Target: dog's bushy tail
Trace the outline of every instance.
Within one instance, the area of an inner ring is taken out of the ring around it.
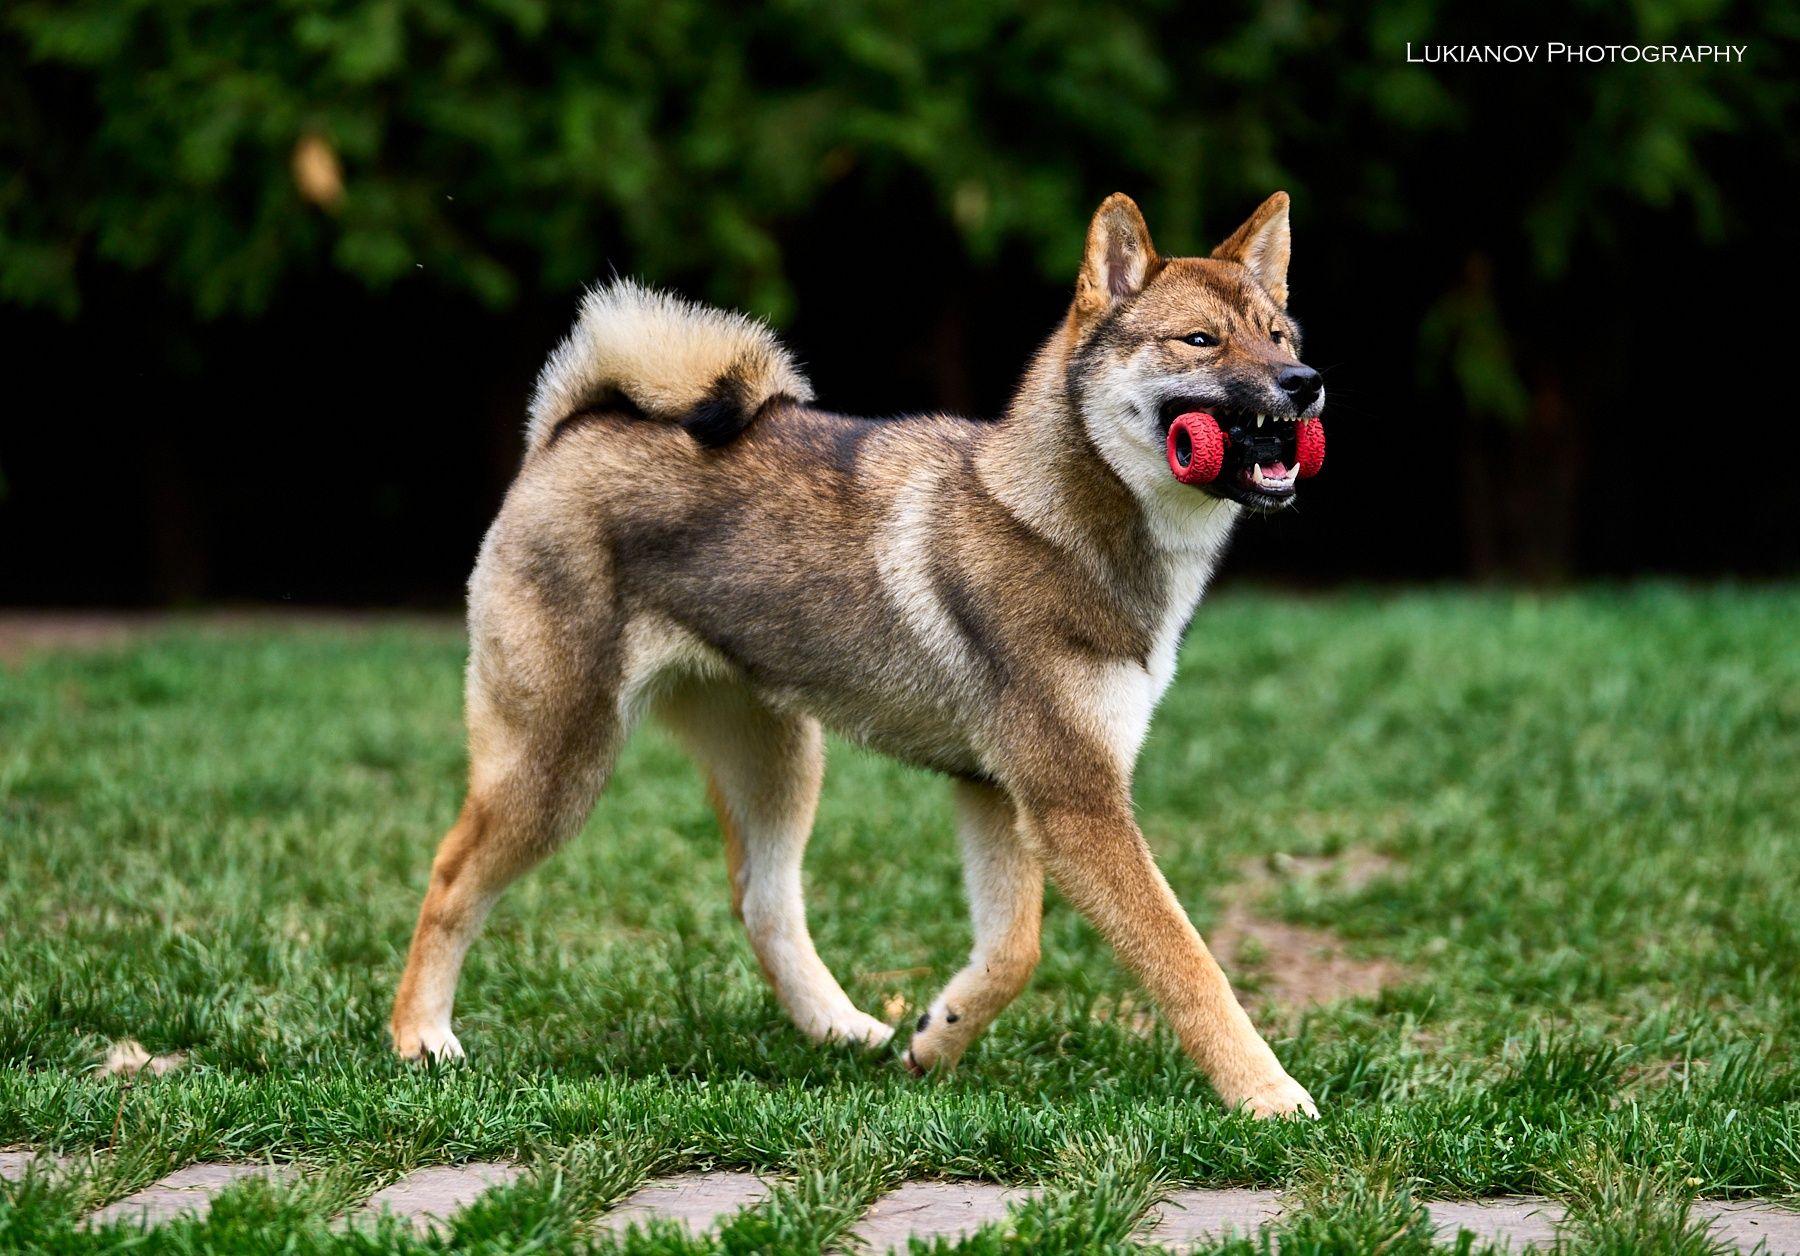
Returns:
[[[701,305],[621,279],[592,288],[584,298],[573,329],[550,356],[538,378],[529,410],[527,444],[532,450],[547,444],[565,418],[597,406],[619,406],[658,420],[679,423],[703,446],[724,445],[744,430],[762,408],[777,397],[809,402],[814,393],[793,359],[766,325],[749,317]]]

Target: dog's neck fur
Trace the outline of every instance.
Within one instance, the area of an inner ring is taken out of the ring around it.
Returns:
[[[1130,428],[1125,415],[1093,414],[1094,409],[1128,406],[1131,400],[1100,395],[1078,396],[1070,381],[1070,365],[1082,340],[1075,310],[1035,355],[1002,420],[984,437],[974,467],[985,489],[1033,532],[1079,560],[1127,602],[1138,603],[1155,619],[1177,612],[1185,623],[1224,549],[1241,508],[1174,481],[1153,451],[1133,447],[1116,434]]]

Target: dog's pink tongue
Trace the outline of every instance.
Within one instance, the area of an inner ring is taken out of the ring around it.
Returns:
[[[1285,478],[1287,470],[1284,464],[1281,460],[1277,460],[1272,465],[1264,467],[1265,474],[1277,479]]]

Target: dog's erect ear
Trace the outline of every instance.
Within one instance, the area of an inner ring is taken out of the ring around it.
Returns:
[[[1291,248],[1288,194],[1279,190],[1263,202],[1247,221],[1210,254],[1214,259],[1237,262],[1245,266],[1281,307],[1285,308],[1288,296],[1287,277]]]
[[[1087,234],[1084,259],[1077,286],[1076,309],[1083,321],[1105,312],[1113,304],[1140,291],[1161,265],[1140,210],[1128,196],[1116,192],[1101,204],[1090,223]]]

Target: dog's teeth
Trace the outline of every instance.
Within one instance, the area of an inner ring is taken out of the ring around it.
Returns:
[[[1260,464],[1252,464],[1253,482],[1260,487],[1265,485],[1265,478]]]
[[[1266,416],[1260,413],[1256,415],[1256,424],[1259,429],[1263,427]]]

